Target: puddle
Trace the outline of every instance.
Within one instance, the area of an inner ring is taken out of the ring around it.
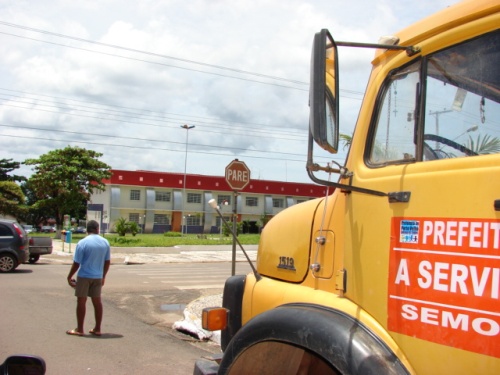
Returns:
[[[175,312],[183,312],[186,306],[185,304],[164,304],[160,306],[160,310],[162,311]]]

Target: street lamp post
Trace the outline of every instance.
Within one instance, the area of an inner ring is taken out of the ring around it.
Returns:
[[[188,138],[189,130],[195,128],[194,124],[190,126],[186,125],[181,125],[180,127],[186,130],[185,154],[184,176],[183,187],[182,207],[181,224],[181,234],[185,233],[184,232],[184,226],[186,226],[186,234],[187,232],[187,221],[183,222],[182,222],[184,218],[184,211],[186,196],[186,184],[187,166],[188,144]]]
[[[223,222],[221,218],[220,220],[220,241],[222,241],[223,226]],[[223,207],[228,205],[230,203],[226,200],[223,200],[221,203],[220,210],[222,214],[222,211]]]

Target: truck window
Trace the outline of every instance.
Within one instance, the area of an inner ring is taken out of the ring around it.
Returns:
[[[497,68],[500,63],[500,32],[496,31],[430,55],[418,62],[392,73],[386,83],[368,161],[373,164],[381,164],[418,161],[417,155],[421,155],[420,159],[426,161],[500,153],[500,75]],[[423,117],[423,126],[418,129],[423,129],[422,144],[417,144],[415,118],[416,98],[418,87],[422,87],[419,72],[427,72],[423,97],[425,104],[425,113]],[[422,151],[417,153],[419,146]]]
[[[416,146],[414,140],[415,117],[414,119],[415,106],[420,79],[420,62],[418,62],[392,73],[388,80],[380,109],[375,137],[372,146],[370,158],[370,163],[375,164],[383,164],[403,160],[414,160],[416,153]]]
[[[435,54],[429,57],[428,66],[424,143],[424,159],[429,160],[481,155],[500,152],[500,124],[498,120],[500,113],[500,75],[498,68],[500,61],[500,33],[497,31],[466,42]]]

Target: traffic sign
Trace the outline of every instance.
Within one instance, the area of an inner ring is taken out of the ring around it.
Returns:
[[[228,184],[233,190],[241,190],[247,186],[250,181],[250,171],[244,162],[235,159],[225,167],[225,177]]]

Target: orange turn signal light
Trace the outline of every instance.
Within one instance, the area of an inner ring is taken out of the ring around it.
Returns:
[[[213,331],[221,330],[226,328],[227,326],[229,310],[221,307],[210,307],[202,309],[202,328],[206,330]]]

